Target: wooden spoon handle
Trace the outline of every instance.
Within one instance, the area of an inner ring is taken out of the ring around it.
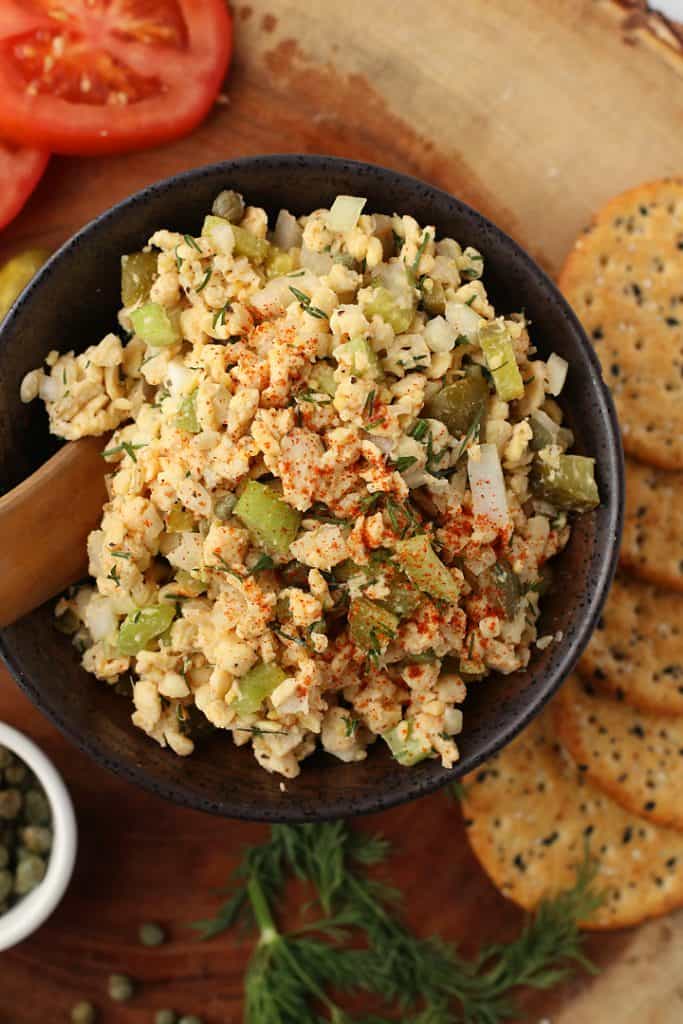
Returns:
[[[0,499],[0,627],[7,626],[85,575],[87,568],[86,540],[89,533],[98,524],[107,495],[104,478],[107,466],[101,455],[107,438],[83,438],[66,445],[30,477]]]

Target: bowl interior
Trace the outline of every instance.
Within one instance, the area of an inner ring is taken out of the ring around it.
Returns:
[[[5,659],[28,695],[80,746],[105,765],[175,801],[224,815],[267,820],[308,820],[376,810],[422,794],[471,769],[511,737],[540,708],[575,662],[595,623],[614,567],[623,499],[621,450],[614,412],[596,360],[573,314],[547,277],[513,241],[471,208],[421,182],[377,167],[325,157],[273,156],[247,159],[192,171],[145,190],[101,216],[62,248],[29,287],[0,332],[0,487],[8,490],[55,451],[56,441],[48,436],[46,417],[39,405],[21,406],[18,389],[24,373],[39,365],[51,348],[81,350],[115,327],[119,298],[120,254],[140,249],[159,226],[197,233],[217,191],[231,186],[274,215],[283,206],[298,214],[329,204],[338,192],[367,196],[369,211],[411,213],[417,220],[480,250],[485,257],[485,283],[498,312],[525,310],[532,323],[532,339],[542,356],[555,350],[571,364],[562,402],[577,439],[577,450],[595,457],[602,505],[576,522],[569,545],[555,563],[555,589],[544,599],[541,633],[562,633],[561,641],[534,653],[528,670],[505,677],[493,677],[473,689],[466,702],[461,764],[449,772],[430,760],[408,770],[397,765],[380,742],[372,748],[366,761],[348,766],[320,752],[305,762],[299,779],[285,782],[262,771],[246,748],[236,749],[228,738],[217,733],[186,760],[160,748],[129,723],[130,705],[84,671],[68,639],[54,629],[51,604],[43,607],[3,632],[1,644]]]

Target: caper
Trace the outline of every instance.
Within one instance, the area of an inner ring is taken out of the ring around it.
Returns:
[[[71,1009],[70,1017],[72,1024],[94,1024],[97,1018],[97,1010],[92,1004],[86,1001],[81,1001]]]
[[[4,772],[5,781],[11,785],[18,785],[24,781],[27,775],[27,770],[25,765],[21,761],[15,760],[7,765]]]
[[[4,904],[12,891],[14,884],[14,880],[11,872],[7,870],[0,870],[0,903]]]
[[[19,790],[11,788],[0,791],[0,819],[9,820],[15,819],[18,815],[22,807],[23,800],[22,795]]]
[[[36,789],[30,789],[25,796],[25,816],[28,823],[32,825],[48,825],[51,820],[51,814],[49,802],[44,793]]]
[[[232,223],[237,224],[243,219],[245,210],[245,204],[242,195],[232,190],[223,190],[215,199],[212,206],[212,213],[216,216],[222,217]]]
[[[237,501],[237,496],[234,494],[227,494],[217,500],[214,507],[214,515],[220,520],[225,521],[229,519]]]
[[[177,1020],[177,1015],[173,1010],[163,1009],[155,1013],[154,1024],[176,1024]]]
[[[131,978],[122,974],[113,974],[109,977],[108,984],[108,992],[111,999],[116,1002],[126,1002],[131,999],[134,991],[134,986]]]
[[[166,934],[159,924],[153,923],[143,923],[139,929],[139,939],[142,945],[149,947],[155,947],[163,944],[166,940]]]
[[[23,844],[30,852],[41,854],[47,853],[50,849],[52,844],[52,833],[50,829],[39,826],[26,826],[20,833]]]
[[[46,870],[46,865],[44,860],[36,855],[30,854],[20,859],[16,869],[14,888],[17,895],[23,896],[31,891],[43,880]]]

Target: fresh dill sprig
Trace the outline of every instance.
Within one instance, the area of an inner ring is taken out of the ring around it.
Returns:
[[[296,826],[275,824],[266,843],[248,848],[232,877],[228,898],[213,918],[193,924],[204,939],[240,924],[257,929],[258,938],[245,978],[245,1024],[391,1024],[399,1010],[402,1024],[498,1024],[517,1016],[515,990],[523,986],[546,990],[566,978],[576,966],[595,970],[583,952],[578,924],[600,905],[604,896],[593,889],[596,869],[587,853],[572,889],[542,903],[514,942],[486,947],[472,960],[466,960],[439,938],[418,938],[403,923],[396,908],[400,894],[365,875],[363,868],[386,861],[390,849],[384,838],[356,832],[340,821]],[[312,885],[324,916],[293,932],[283,933],[275,920],[287,882],[292,876]],[[330,993],[368,993],[382,998],[391,1017],[350,1014],[333,1000]]]

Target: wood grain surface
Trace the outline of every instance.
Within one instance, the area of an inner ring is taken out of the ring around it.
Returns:
[[[139,187],[177,171],[221,159],[261,152],[322,152],[375,161],[420,176],[462,197],[499,223],[553,273],[594,208],[622,188],[683,169],[683,65],[676,37],[665,38],[625,6],[606,0],[472,0],[468,3],[347,0],[343,8],[331,0],[269,0],[235,7],[237,56],[222,100],[203,127],[183,141],[146,153],[101,159],[55,159],[24,213],[0,237],[0,259],[35,243],[54,248],[90,218]],[[239,1022],[246,950],[229,937],[198,945],[184,925],[208,913],[243,844],[264,834],[258,826],[217,820],[172,806],[128,786],[79,754],[33,709],[4,672],[0,674],[0,718],[32,734],[64,772],[78,807],[81,837],[76,877],[62,906],[40,933],[0,958],[0,1024],[54,1024],[67,1020],[69,1006],[84,997],[106,1006],[105,1024],[144,1024],[161,1005],[204,1014],[208,1024]],[[390,878],[405,890],[411,918],[425,934],[439,932],[472,953],[480,942],[513,936],[522,916],[495,892],[468,851],[457,806],[442,793],[361,823],[361,827],[382,830],[397,843]],[[683,1019],[683,917],[678,915],[629,933],[590,938],[588,948],[605,970],[596,981],[582,977],[549,995],[525,997],[520,1021],[552,1020],[552,1024],[673,1024]],[[140,996],[126,1008],[111,1006],[104,995],[108,973],[123,970],[145,981]],[[137,924],[150,918],[168,925],[173,941],[158,951],[142,950],[136,943]]]

